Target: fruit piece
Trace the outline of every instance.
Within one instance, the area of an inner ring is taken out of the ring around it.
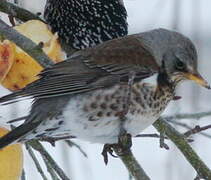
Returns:
[[[3,180],[18,180],[20,177],[22,172],[23,166],[23,155],[22,148],[21,144],[12,144],[14,145],[10,145],[2,149],[0,149],[0,179]],[[0,127],[0,137],[9,132],[8,130],[2,127]]]
[[[18,26],[15,26],[14,29],[15,29],[20,33],[32,40],[34,43],[38,44],[42,42],[44,45],[43,49],[46,54],[55,62],[60,62],[62,59],[62,52],[60,44],[58,42],[58,36],[57,34],[53,34],[48,28],[48,26],[44,23],[40,21],[36,20],[31,20]],[[19,47],[18,50],[22,51]]]
[[[8,41],[7,40],[2,43],[0,41],[0,82],[5,78],[11,67],[13,63],[14,59],[14,45]]]
[[[38,78],[36,76],[43,68],[32,58],[21,49],[15,45],[13,45],[14,47],[13,53],[11,53],[11,57],[10,62],[5,68],[9,68],[6,70],[4,70],[4,78],[2,78],[1,84],[8,89],[13,91],[21,89]],[[63,56],[60,44],[58,42],[58,38],[57,34],[52,34],[49,30],[47,26],[47,25],[40,21],[34,20],[32,20],[25,23],[15,27],[14,28],[22,34],[29,38],[34,42],[37,44],[42,43],[44,52],[55,62],[59,62],[62,61]],[[8,43],[12,46],[12,42]]]
[[[25,53],[17,53],[19,52],[15,53],[15,56],[13,64],[10,70],[5,78],[2,82],[2,85],[12,91],[18,90],[24,87],[28,84],[32,82],[38,78],[36,75],[43,69],[36,61]]]

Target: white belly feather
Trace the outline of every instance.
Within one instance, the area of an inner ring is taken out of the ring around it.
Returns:
[[[120,110],[122,102],[117,103],[117,99],[124,96],[125,91],[118,86],[112,90],[102,91],[104,90],[98,90],[94,93],[92,93],[82,96],[79,95],[72,98],[66,106],[63,111],[62,116],[56,119],[47,120],[48,127],[55,128],[56,130],[47,132],[45,131],[46,125],[45,127],[40,124],[37,129],[38,134],[42,134],[44,131],[46,136],[65,136],[69,135],[74,136],[77,138],[89,141],[93,143],[98,143],[109,144],[118,142],[118,137],[120,129],[120,119],[114,113],[116,112],[111,105],[116,104]],[[135,91],[131,94],[132,102],[129,113],[126,116],[126,120],[124,123],[124,129],[133,136],[138,134],[154,122],[159,116],[171,98],[165,101],[164,105],[161,106],[159,105],[154,106],[144,101],[148,98],[151,98],[152,94],[154,91],[154,87],[148,86],[150,87],[144,88],[137,87],[140,97],[139,97]],[[30,134],[24,139],[29,139],[33,138],[32,136],[36,137],[36,135]],[[96,102],[93,108],[91,104],[90,106],[90,102]],[[91,108],[85,110],[87,103]],[[106,102],[107,104],[103,106],[102,105],[106,98],[107,98]],[[139,103],[140,99],[145,103],[141,105]],[[102,116],[96,116],[100,111]],[[105,108],[100,110],[100,105]],[[64,122],[58,125],[58,121]],[[151,91],[147,94],[146,91]],[[146,93],[148,97],[144,96]],[[99,97],[95,98],[97,94]],[[116,93],[115,96],[112,94]]]

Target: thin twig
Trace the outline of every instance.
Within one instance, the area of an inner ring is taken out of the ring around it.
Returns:
[[[30,155],[34,162],[37,169],[41,176],[42,176],[43,180],[48,180],[43,171],[39,163],[39,162],[36,157],[32,149],[27,142],[25,145],[27,150],[28,150],[29,155]]]
[[[0,0],[1,1],[0,4],[0,11],[5,13],[20,20],[24,22],[29,20],[34,19],[38,20],[43,21],[38,15],[34,14],[27,10],[20,7],[18,7],[18,6],[4,0]]]
[[[85,154],[85,150],[84,152],[83,149],[77,144],[72,141],[68,140],[65,140],[66,144],[70,147],[76,147],[83,155],[83,156],[87,158],[88,157],[86,153]]]
[[[210,170],[200,158],[188,143],[184,135],[180,134],[177,130],[167,123],[167,121],[163,118],[159,118],[153,125],[160,133],[165,132],[165,133],[168,137],[178,148],[189,162],[199,175],[201,177],[205,179],[211,179],[211,172]]]
[[[40,46],[35,44],[34,42],[21,34],[14,29],[12,28],[3,21],[0,18],[0,36],[2,36],[6,39],[10,40],[13,42],[22,49],[33,58],[41,65],[46,68],[51,66],[54,64],[53,61],[52,62],[46,54],[45,54]]]
[[[211,128],[211,125],[209,125],[201,127],[198,125],[196,126],[192,129],[184,133],[185,136],[188,137],[191,135],[198,133],[202,131],[203,131],[207,130]]]
[[[52,167],[62,180],[69,180],[69,179],[63,171],[58,165],[56,162],[51,156],[45,149],[40,142],[32,140],[27,143],[34,149],[40,153],[42,157],[45,157],[51,165]]]
[[[144,137],[157,138],[161,138],[159,137],[161,136],[156,133],[152,134],[139,134],[134,137]],[[164,138],[167,139],[167,137]]]
[[[135,136],[135,138],[144,137],[157,138],[161,138],[161,136],[155,133],[153,134],[140,134]],[[193,142],[193,139],[187,138],[188,143],[189,142]],[[165,136],[163,137],[162,138],[169,140],[169,138]]]
[[[182,119],[199,119],[204,117],[211,116],[211,111],[207,111],[207,112],[191,113],[187,114],[189,113],[184,113],[178,114],[171,116],[165,116],[162,118],[165,118],[168,122],[169,120]]]
[[[167,121],[176,125],[178,125],[189,130],[193,129],[193,128],[185,123],[179,122],[175,120],[167,120]],[[200,132],[198,133],[208,138],[211,138],[211,135],[208,134],[204,132]]]
[[[55,172],[53,168],[52,169],[51,165],[45,157],[43,155],[43,159],[47,168],[47,170],[51,176],[52,180],[59,180],[58,176]]]

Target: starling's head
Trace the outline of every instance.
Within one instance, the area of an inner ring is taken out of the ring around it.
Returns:
[[[169,77],[173,82],[177,83],[183,80],[192,80],[204,87],[210,89],[210,87],[208,84],[202,77],[199,73],[197,69],[197,52],[195,47],[192,42],[188,39],[183,39],[182,43],[171,47],[169,47],[168,51],[164,54],[163,59],[163,61],[165,65],[165,69]]]

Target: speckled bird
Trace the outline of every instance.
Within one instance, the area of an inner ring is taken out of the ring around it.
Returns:
[[[44,17],[46,21],[50,26],[53,32],[58,32],[59,37],[65,42],[73,48],[78,49],[83,49],[88,47],[92,47],[105,41],[120,37],[127,35],[128,31],[127,18],[127,13],[122,0],[47,0],[44,13]]]
[[[179,82],[187,79],[192,80],[205,87],[209,88],[208,84],[200,75],[197,70],[197,55],[196,50],[192,42],[184,36],[176,32],[163,29],[157,29],[108,41],[92,48],[88,48],[77,52],[67,60],[56,64],[51,67],[44,70],[40,73],[40,79],[27,86],[21,90],[1,98],[0,103],[7,103],[30,97],[34,98],[31,110],[24,123],[7,134],[0,139],[0,149],[13,142],[23,142],[32,139],[39,139],[51,137],[61,137],[70,136],[96,143],[110,144],[117,143],[122,126],[127,133],[135,136],[154,122],[160,115],[174,96],[175,89]],[[120,119],[121,114],[125,109],[125,98],[128,92],[128,80],[132,71],[134,75],[134,82],[131,87],[131,92],[129,98],[129,107],[124,123]],[[141,80],[151,76],[156,73],[158,74],[157,85],[143,83]]]

